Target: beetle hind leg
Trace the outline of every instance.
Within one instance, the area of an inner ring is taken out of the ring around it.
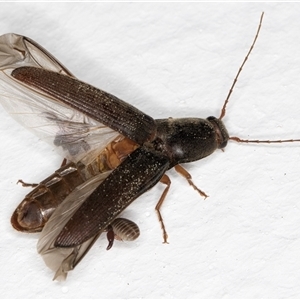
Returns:
[[[26,183],[22,180],[20,178],[17,182],[18,185],[19,183],[22,184],[23,187],[30,187],[34,188],[38,186],[40,184],[32,183]]]
[[[25,182],[21,179],[20,178],[17,182],[18,185],[19,183],[22,184],[23,187],[30,187],[34,188],[38,186],[40,184],[34,183],[27,183]],[[61,167],[65,166],[67,164],[67,160],[65,157],[62,162]]]

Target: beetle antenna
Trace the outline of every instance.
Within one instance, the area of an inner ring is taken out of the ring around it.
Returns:
[[[267,144],[279,143],[296,142],[300,142],[300,139],[294,139],[278,140],[249,140],[241,139],[238,137],[231,137],[228,139],[241,143],[269,143]]]
[[[244,66],[253,49],[259,34],[261,27],[264,14],[264,11],[261,15],[259,25],[253,42],[245,58],[244,59],[242,64],[238,71],[236,76],[230,89],[226,99],[222,108],[220,118],[219,116],[220,121],[225,115],[226,111],[226,107],[230,97],[233,91],[233,89]]]

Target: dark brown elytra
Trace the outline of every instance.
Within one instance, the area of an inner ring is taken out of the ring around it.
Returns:
[[[222,120],[226,113],[226,108],[234,87],[245,64],[255,44],[260,31],[263,17],[262,13],[254,40],[236,76],[225,101],[219,118],[211,117],[204,119],[195,118],[173,119],[161,119],[155,120],[129,105],[116,97],[97,89],[87,84],[61,74],[42,69],[31,67],[23,67],[15,69],[11,75],[16,79],[63,102],[125,135],[139,145],[103,182],[87,199],[66,224],[56,239],[55,246],[60,247],[71,247],[79,245],[102,231],[133,201],[160,181],[167,185],[156,207],[164,234],[164,242],[167,242],[167,233],[159,210],[170,187],[170,181],[165,172],[173,167],[188,180],[188,181],[202,196],[207,197],[207,195],[193,184],[191,177],[179,164],[199,160],[211,154],[216,150],[226,147],[228,140],[246,143],[280,143],[300,141],[299,139],[277,140],[264,141],[260,140],[247,140],[229,136]],[[111,108],[107,106],[110,101],[114,104]],[[72,91],[72,96],[66,91]]]

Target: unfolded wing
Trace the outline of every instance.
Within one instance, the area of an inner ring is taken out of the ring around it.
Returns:
[[[20,123],[41,138],[57,148],[63,157],[75,162],[80,160],[93,150],[97,152],[102,150],[106,145],[116,137],[118,133],[92,118],[62,102],[58,101],[52,97],[33,88],[15,79],[11,75],[12,71],[20,67],[35,67],[44,70],[49,70],[69,77],[73,75],[48,52],[36,43],[25,37],[14,34],[7,34],[0,36],[0,102],[5,109]]]
[[[27,38],[13,34],[7,34],[0,37],[0,93],[1,103],[12,116],[23,125],[33,131],[43,139],[58,146],[63,152],[64,156],[73,161],[78,161],[87,153],[93,149],[101,148],[117,136],[116,131],[128,138],[141,145],[147,141],[151,141],[155,135],[157,125],[153,119],[136,108],[112,95],[78,80],[50,54],[39,45]]]
[[[37,43],[27,37],[12,33],[8,33],[0,36],[0,70],[12,68],[11,69],[23,66],[30,66],[43,68],[49,70],[74,77],[70,71],[65,67],[53,56],[46,50]]]

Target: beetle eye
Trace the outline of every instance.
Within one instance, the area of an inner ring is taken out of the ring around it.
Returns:
[[[229,136],[224,124],[223,123],[221,120],[216,118],[216,117],[211,116],[206,119],[209,121],[213,124],[215,131],[216,137],[218,144],[218,148],[221,149],[225,147],[226,147]]]

